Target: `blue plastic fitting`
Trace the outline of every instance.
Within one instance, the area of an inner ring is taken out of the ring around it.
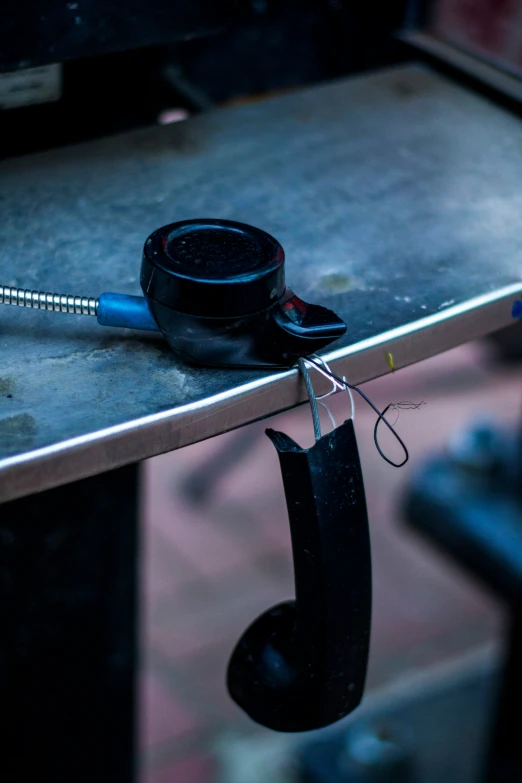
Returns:
[[[158,327],[151,313],[146,300],[144,297],[110,293],[102,293],[99,299],[97,313],[97,320],[100,325],[151,331],[158,331]]]

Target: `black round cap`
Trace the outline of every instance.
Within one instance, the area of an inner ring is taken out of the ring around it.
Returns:
[[[140,282],[146,297],[174,310],[194,315],[213,317],[234,317],[257,312],[270,307],[283,295],[285,288],[283,248],[273,237],[261,230],[245,224],[224,220],[200,219],[174,223],[154,231],[144,245]]]

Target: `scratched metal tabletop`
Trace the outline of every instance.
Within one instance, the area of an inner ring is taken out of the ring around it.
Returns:
[[[512,322],[511,309],[522,287],[522,124],[516,117],[421,66],[408,66],[297,92],[255,104],[218,110],[175,125],[157,127],[6,162],[0,166],[0,284],[95,297],[105,290],[138,294],[142,245],[151,230],[169,222],[197,217],[227,218],[254,224],[275,235],[287,252],[287,281],[301,297],[331,307],[347,321],[349,331],[326,354],[351,381],[360,382],[390,371],[386,353],[391,352],[397,369]],[[102,328],[91,318],[4,306],[0,308],[0,500],[11,499],[174,449],[297,404],[307,394],[295,370],[278,373],[190,368],[178,362],[158,336]]]

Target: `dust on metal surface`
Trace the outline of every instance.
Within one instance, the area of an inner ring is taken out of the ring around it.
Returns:
[[[0,167],[0,269],[4,285],[76,292],[96,298],[103,290],[138,294],[142,243],[155,228],[173,221],[197,217],[219,217],[252,223],[277,237],[287,254],[287,281],[299,295],[334,309],[348,323],[347,335],[335,344],[335,361],[349,356],[353,383],[390,371],[387,359],[388,341],[368,363],[372,348],[390,329],[403,336],[392,345],[397,368],[509,323],[522,261],[522,127],[516,118],[420,66],[408,66],[275,98],[259,104],[213,111],[188,121],[4,162]],[[6,307],[0,313],[1,376],[0,383],[0,498],[5,499],[104,470],[200,439],[303,401],[306,393],[292,372],[275,376],[253,371],[197,369],[179,364],[160,337],[100,328],[93,319]],[[485,307],[474,315],[465,304],[477,296]],[[407,335],[419,320],[427,318],[413,340]]]

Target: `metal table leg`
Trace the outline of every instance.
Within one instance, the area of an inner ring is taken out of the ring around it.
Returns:
[[[138,465],[133,465],[5,504],[0,507],[0,738],[1,746],[0,777],[4,783],[35,781],[39,783],[104,783],[132,783],[135,776],[135,691],[136,650]]]

